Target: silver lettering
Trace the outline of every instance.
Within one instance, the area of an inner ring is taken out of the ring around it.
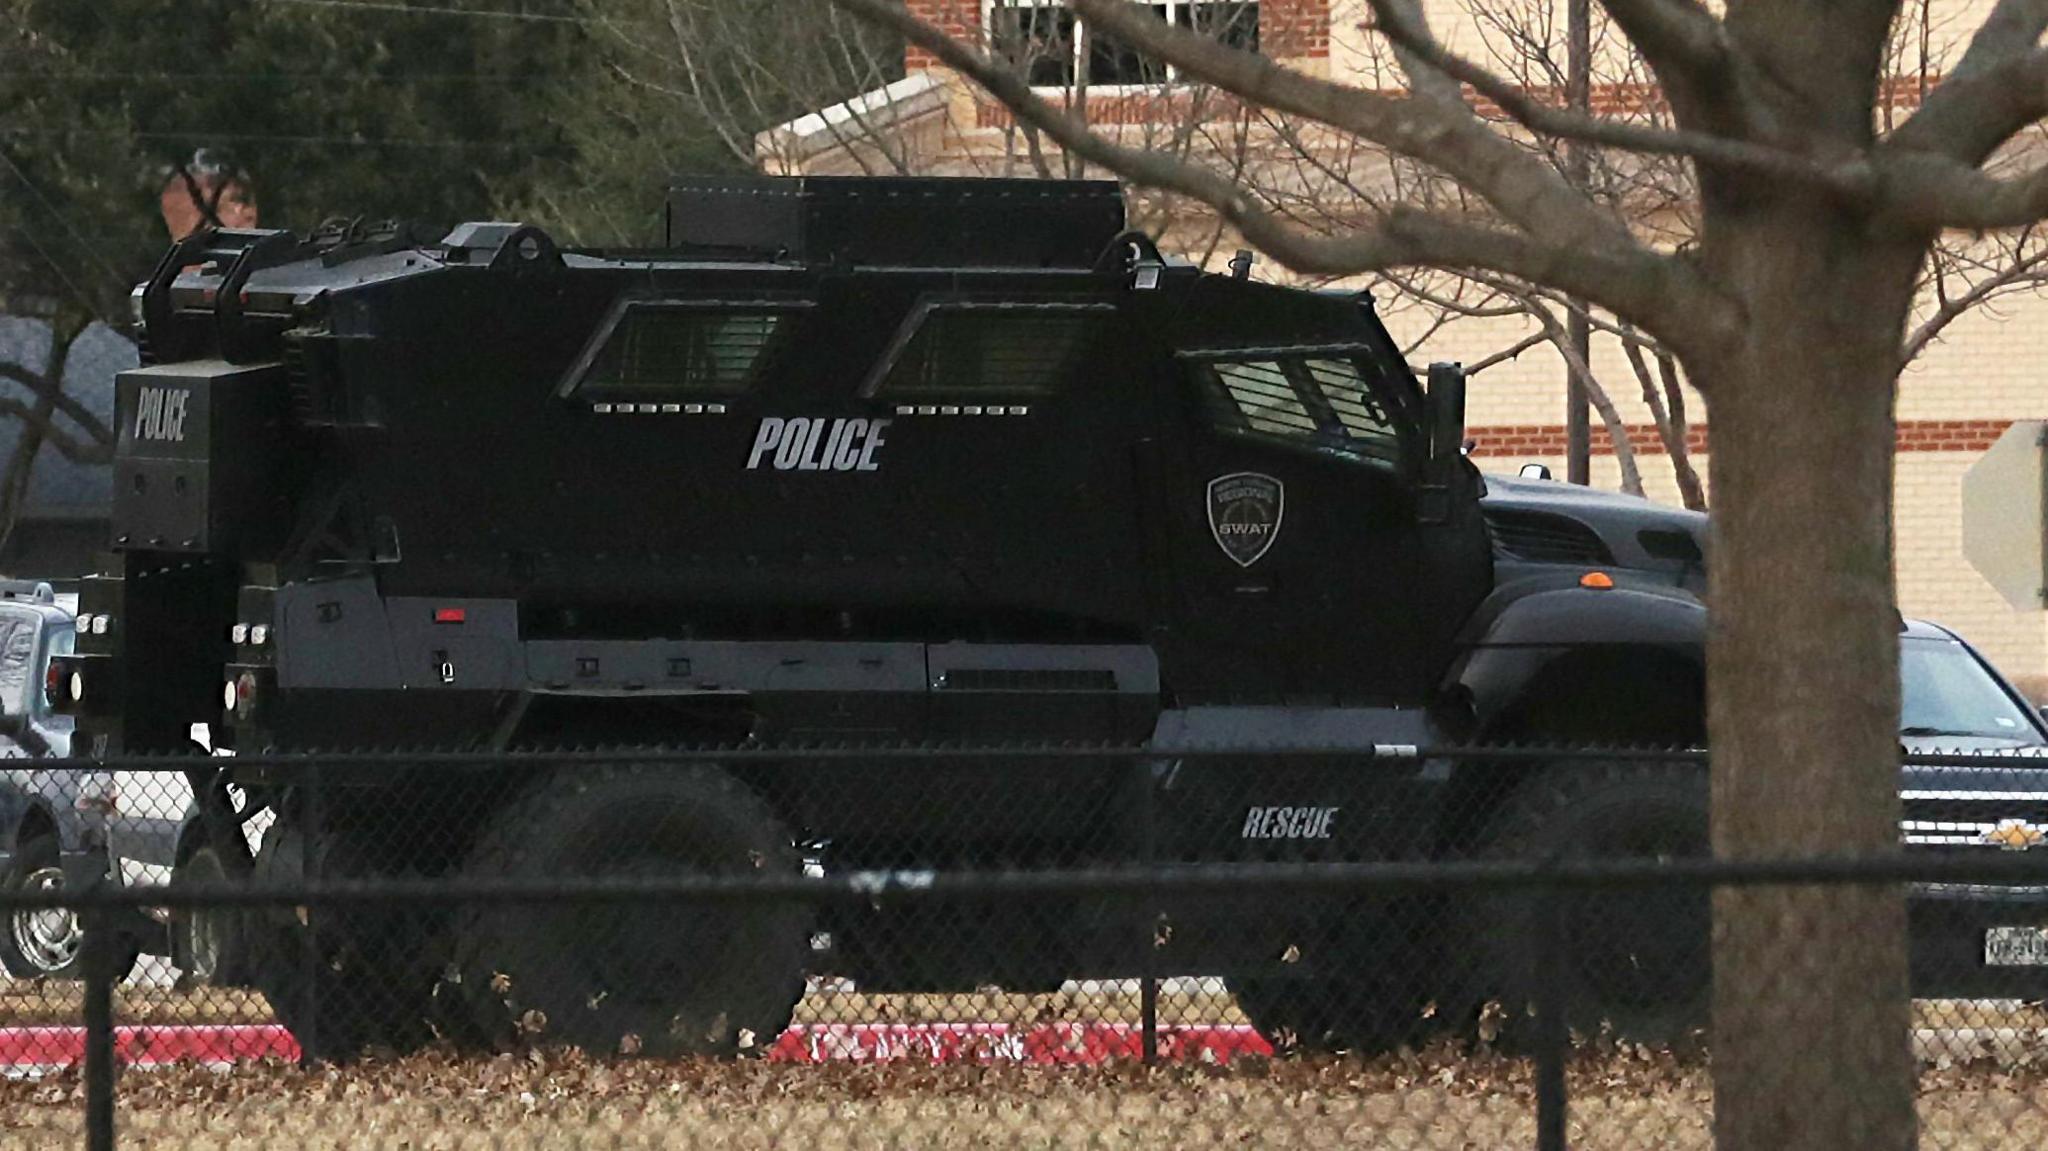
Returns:
[[[852,421],[842,420],[835,420],[828,436],[824,438],[822,451],[818,453],[814,463],[815,470],[833,470],[835,457],[845,441],[852,433]]]
[[[874,419],[869,425],[866,441],[860,453],[855,470],[870,472],[878,470],[878,465],[873,458],[873,453],[883,442],[883,431],[892,423],[890,419]]]
[[[776,470],[821,471],[879,471],[875,450],[883,444],[882,431],[890,421],[885,419],[802,417],[765,417],[758,426],[745,467],[751,471],[763,466],[764,461]]]
[[[1248,809],[1239,836],[1246,839],[1331,839],[1334,834],[1335,820],[1341,807],[1286,807],[1254,807]]]
[[[183,442],[184,426],[190,390],[155,387],[144,387],[138,393],[136,418],[132,431],[137,438],[172,442]]]
[[[846,421],[845,434],[840,438],[837,449],[831,453],[831,465],[834,470],[843,471],[854,469],[860,458],[860,443],[869,433],[869,420],[857,418]]]
[[[748,470],[756,469],[765,453],[777,446],[783,436],[786,422],[780,417],[768,417],[763,419],[758,429],[746,466]]]
[[[778,470],[793,470],[800,461],[808,440],[814,420],[797,416],[788,420],[784,437],[775,454],[774,467]]]
[[[828,426],[823,419],[813,421],[797,470],[810,471],[820,470],[824,466],[820,459],[818,450],[825,441]],[[830,430],[832,435],[841,434],[844,421],[833,421]],[[829,454],[824,458],[829,459]]]

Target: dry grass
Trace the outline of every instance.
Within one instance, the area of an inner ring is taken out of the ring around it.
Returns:
[[[1533,1093],[1527,1064],[1491,1056],[1460,1058],[1447,1051],[1373,1061],[1253,1060],[1225,1069],[1059,1068],[902,1065],[791,1067],[744,1063],[592,1061],[565,1054],[461,1062],[437,1056],[311,1072],[273,1064],[220,1073],[188,1068],[126,1075],[119,1122],[123,1147],[379,1149],[630,1147],[1113,1147],[1260,1146],[1487,1149],[1534,1145]],[[1573,1148],[1708,1148],[1712,1097],[1704,1069],[1655,1057],[1583,1056],[1570,1071]],[[2031,1073],[1929,1073],[1921,1083],[1922,1145],[1963,1150],[2041,1145],[2048,1137],[2048,1080]],[[81,1134],[77,1083],[0,1083],[0,1149],[75,1145]]]

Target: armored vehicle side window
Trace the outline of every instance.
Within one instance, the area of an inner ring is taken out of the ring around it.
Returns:
[[[753,384],[775,340],[794,316],[785,307],[749,307],[692,302],[627,300],[610,315],[570,373],[561,393],[592,402],[723,399],[742,394]]]
[[[1205,389],[1211,419],[1223,429],[1283,438],[1313,448],[1392,463],[1402,459],[1399,428],[1353,358],[1335,355],[1203,360],[1194,363],[1195,373]]]
[[[884,399],[1031,399],[1051,394],[1072,371],[1114,315],[1113,304],[1009,304],[949,302],[924,304],[912,313],[861,394]]]

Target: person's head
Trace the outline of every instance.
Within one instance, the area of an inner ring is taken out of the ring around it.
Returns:
[[[218,150],[200,148],[188,158],[167,166],[160,189],[160,209],[171,240],[181,240],[203,227],[252,228],[259,226],[255,193],[246,172]]]

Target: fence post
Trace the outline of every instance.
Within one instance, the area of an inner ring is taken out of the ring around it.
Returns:
[[[298,991],[301,1001],[302,1034],[295,1035],[299,1045],[301,1067],[311,1066],[315,1060],[314,1052],[319,1049],[319,1004],[318,978],[320,962],[314,910],[310,903],[301,903],[294,910],[294,918],[301,907],[304,913],[300,934],[301,985]],[[300,868],[301,885],[310,884],[318,877],[316,842],[324,817],[324,801],[319,761],[315,760],[307,764],[298,805],[301,817]]]
[[[1141,1056],[1144,1066],[1154,1066],[1158,1059],[1158,1024],[1157,932],[1158,894],[1149,884],[1142,899],[1140,921],[1140,962],[1139,979],[1141,1022]],[[1135,779],[1139,836],[1138,863],[1148,870],[1155,865],[1156,853],[1155,783],[1152,761],[1141,759],[1136,762]]]
[[[85,1106],[86,1144],[88,1151],[111,1151],[115,1145],[115,1050],[113,1030],[112,992],[115,943],[112,916],[96,903],[88,903],[80,912],[84,946]],[[85,894],[90,898],[95,893],[89,888]]]
[[[1538,1151],[1567,1151],[1566,1121],[1568,1105],[1565,1072],[1569,1033],[1560,989],[1563,977],[1565,943],[1561,920],[1562,889],[1547,883],[1534,889],[1538,902],[1534,1007],[1536,1012],[1535,1054],[1535,1079]]]

